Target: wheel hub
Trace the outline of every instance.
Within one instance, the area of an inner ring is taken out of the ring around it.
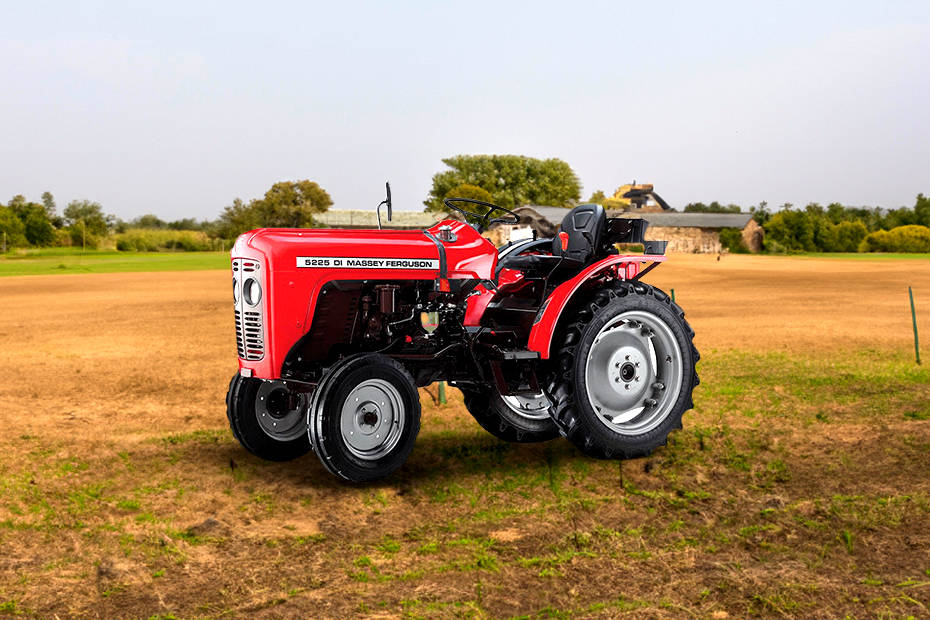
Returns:
[[[255,410],[256,418],[263,431],[269,436],[279,441],[288,441],[296,438],[307,431],[306,414],[307,395],[289,391],[283,383],[278,381],[265,381],[256,393]]]
[[[350,452],[357,457],[364,460],[375,460],[389,453],[399,440],[404,428],[405,407],[399,391],[388,382],[380,379],[369,379],[361,383],[351,391],[343,404],[340,423],[342,437]]]
[[[662,319],[652,313],[643,311],[629,311],[621,314],[603,327],[592,342],[585,368],[586,387],[590,403],[603,423],[616,433],[633,435],[647,432],[662,423],[677,399],[682,375],[682,358],[679,346],[672,332]]]

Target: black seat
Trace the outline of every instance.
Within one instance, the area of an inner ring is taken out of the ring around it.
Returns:
[[[592,204],[584,204],[571,209],[563,219],[559,231],[568,234],[568,246],[563,254],[561,238],[557,235],[553,240],[524,241],[510,253],[499,261],[497,271],[504,267],[524,271],[542,271],[549,274],[555,267],[575,268],[588,262],[600,246],[602,237],[606,224],[606,213],[600,205]],[[547,254],[528,254],[520,255],[520,252],[533,251],[551,251],[551,255]]]
[[[603,233],[607,222],[606,214],[602,206],[595,204],[583,204],[574,208],[566,215],[561,224],[559,232],[553,240],[552,255],[561,256],[568,260],[583,264],[588,262],[601,246]],[[568,234],[568,243],[566,249],[562,251],[562,241],[560,237],[563,232]]]

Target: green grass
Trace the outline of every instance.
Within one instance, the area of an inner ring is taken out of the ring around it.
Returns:
[[[186,270],[223,269],[229,268],[229,254],[224,252],[120,252],[113,250],[88,250],[85,254],[74,248],[47,248],[0,255],[0,277],[9,276],[90,273],[141,272]]]
[[[851,259],[858,260],[884,260],[915,259],[930,260],[930,254],[920,253],[847,253],[839,252],[835,253],[819,252],[805,252],[801,253],[785,255],[791,257],[840,259],[845,260]]]

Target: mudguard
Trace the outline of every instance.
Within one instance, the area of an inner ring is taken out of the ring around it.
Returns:
[[[665,255],[615,255],[597,262],[587,267],[574,277],[558,286],[542,305],[536,316],[528,341],[528,349],[539,353],[541,358],[549,359],[553,335],[565,308],[576,293],[589,281],[608,269],[616,269],[618,278],[626,280],[638,278],[643,263],[660,263],[666,260]]]

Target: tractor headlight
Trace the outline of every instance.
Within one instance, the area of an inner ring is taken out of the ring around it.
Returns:
[[[259,282],[253,278],[249,278],[244,282],[243,291],[244,299],[247,304],[251,306],[256,306],[260,302],[262,291]]]
[[[238,281],[235,277],[232,279],[234,303],[238,303],[239,299],[239,290]]]

